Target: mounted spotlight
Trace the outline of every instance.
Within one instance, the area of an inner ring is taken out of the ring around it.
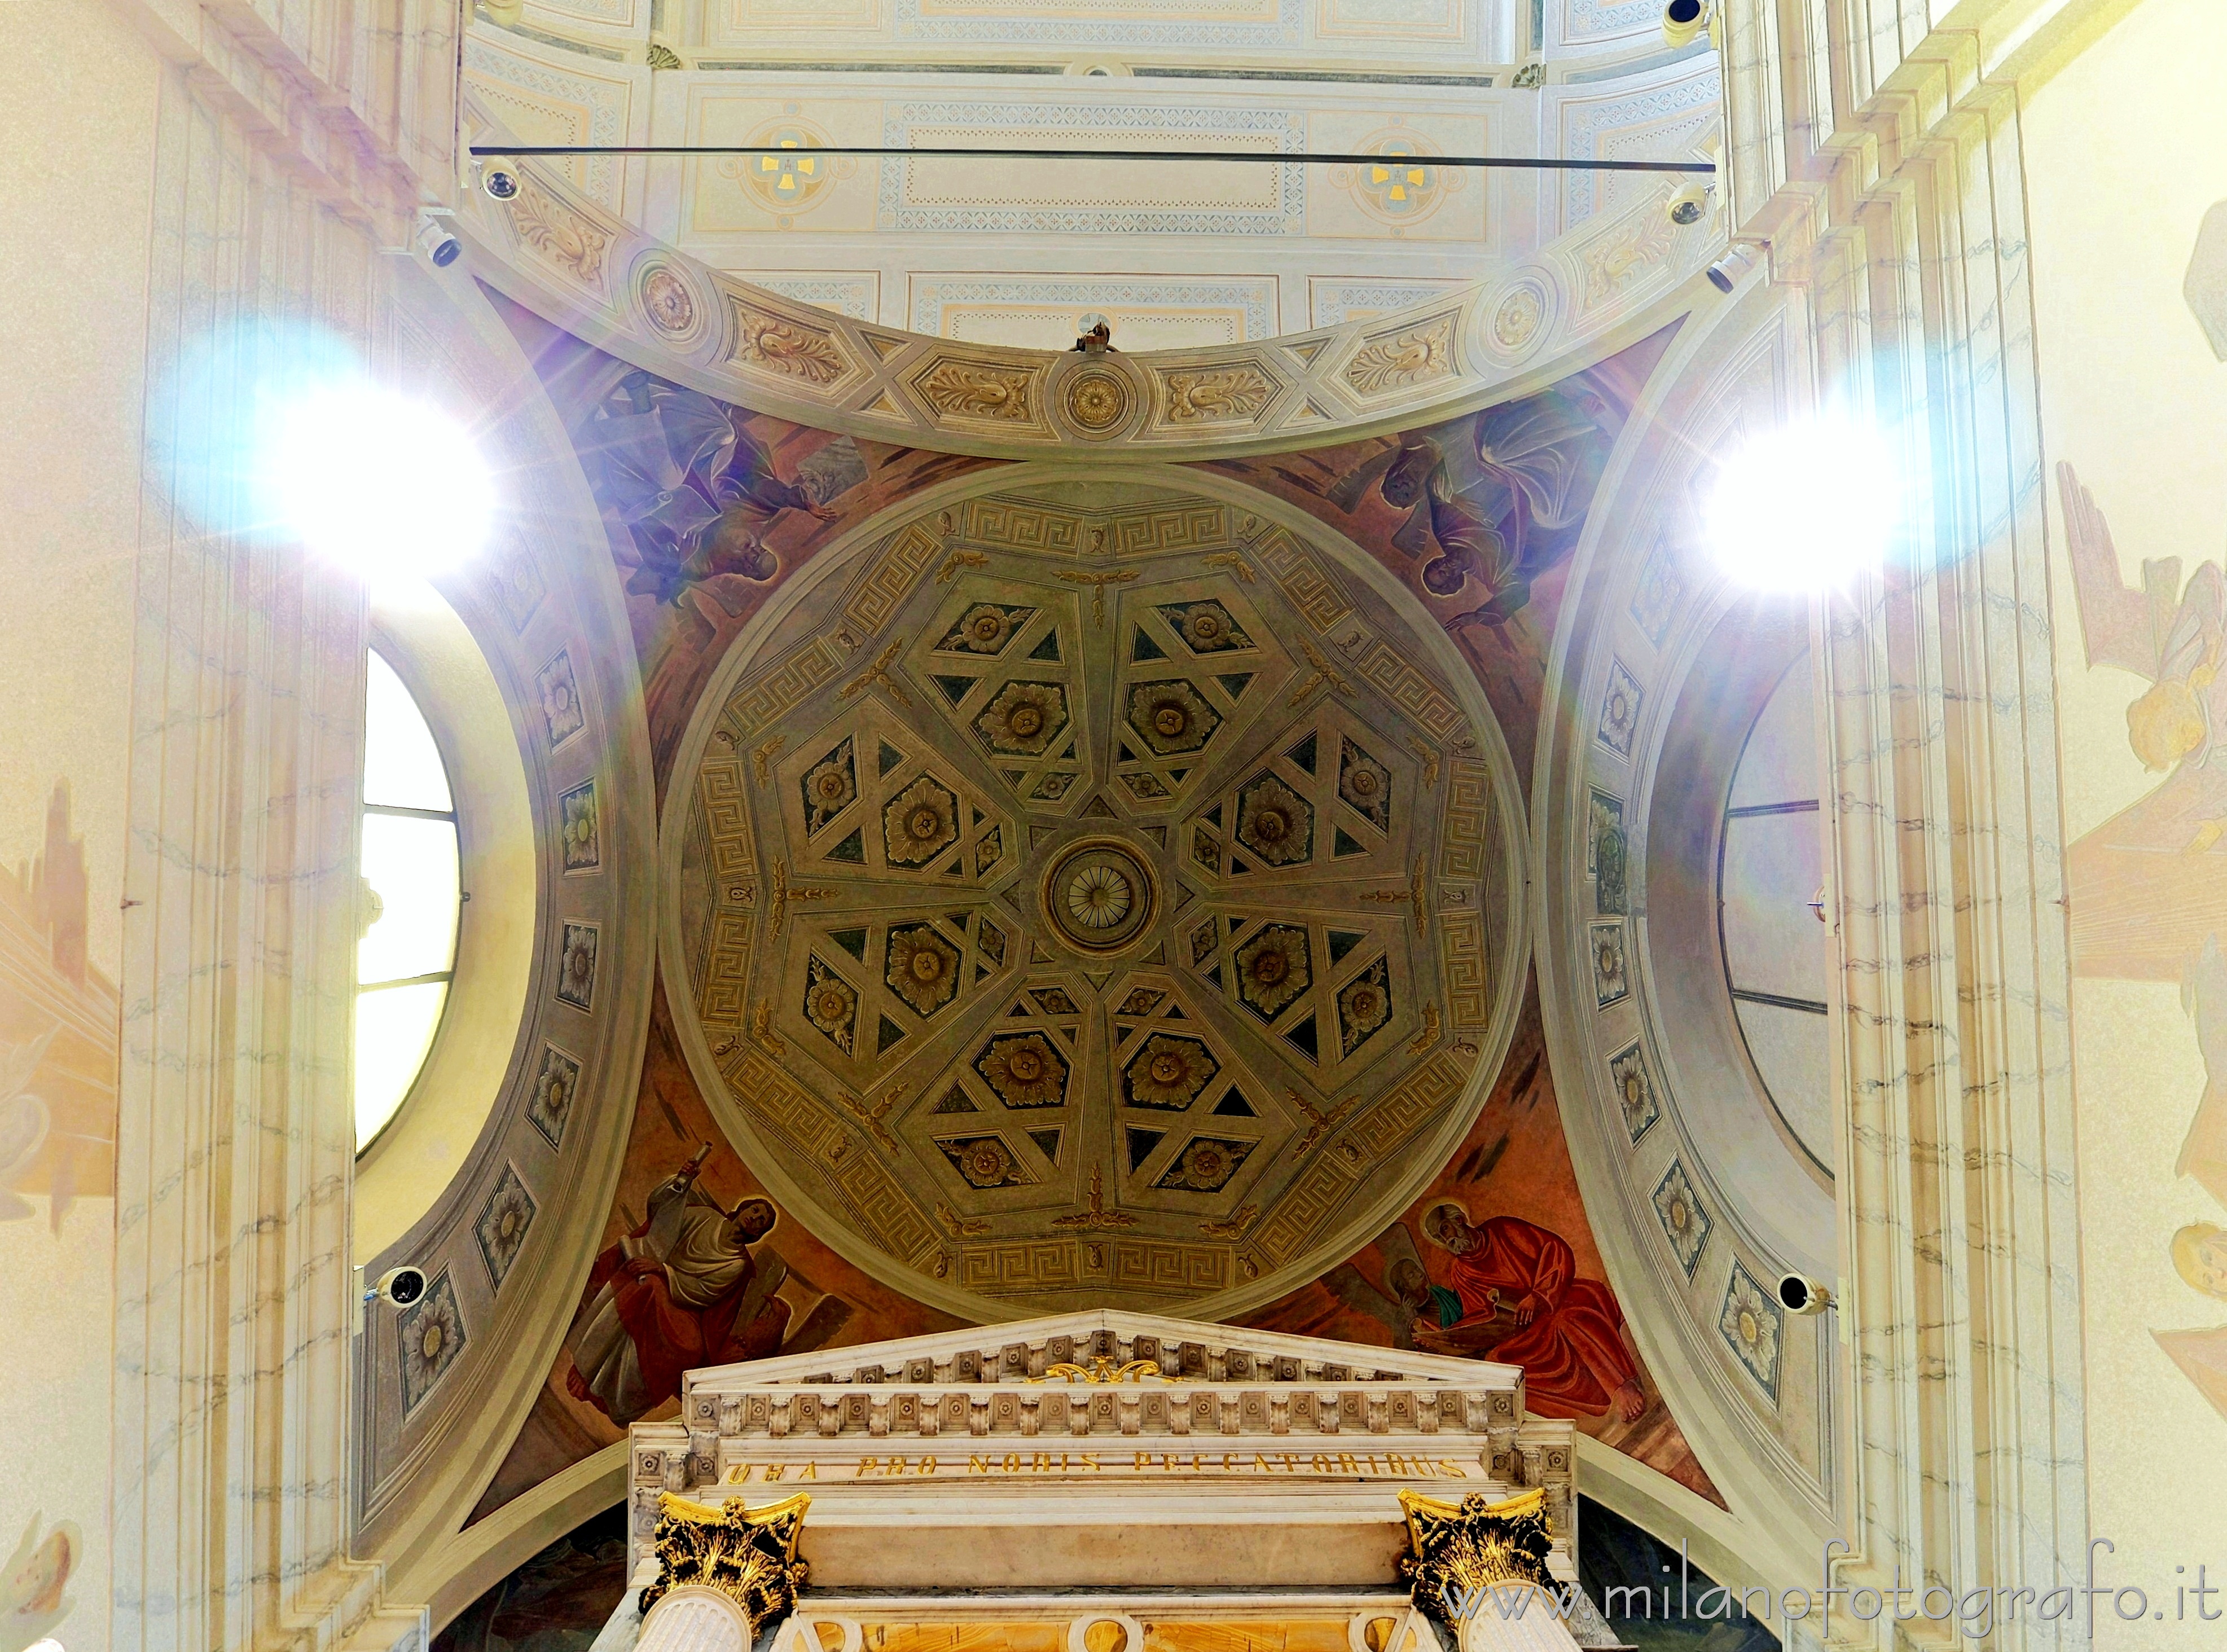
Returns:
[[[1823,1284],[1798,1274],[1790,1272],[1782,1276],[1777,1284],[1777,1292],[1779,1301],[1788,1312],[1799,1317],[1809,1317],[1822,1313],[1832,1300],[1830,1293]]]
[[[1696,182],[1670,195],[1665,205],[1666,214],[1672,225],[1682,227],[1696,224],[1705,217],[1714,193],[1713,185]]]
[[[446,268],[456,262],[463,251],[460,240],[450,232],[445,214],[437,214],[429,210],[420,212],[415,232],[417,245],[436,268]]]
[[[481,187],[490,198],[499,202],[507,203],[518,196],[520,186],[517,174],[512,168],[499,164],[492,164],[484,168],[481,175]]]
[[[1758,249],[1751,246],[1735,245],[1707,268],[1707,278],[1720,293],[1730,294],[1758,264]]]
[[[1721,48],[1721,23],[1720,0],[1666,0],[1663,9],[1662,28],[1666,42],[1673,48],[1682,48],[1707,31],[1712,45]]]

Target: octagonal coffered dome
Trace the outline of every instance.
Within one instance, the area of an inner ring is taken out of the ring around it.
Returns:
[[[692,1007],[686,1042],[756,1171],[827,1242],[903,1288],[967,1314],[999,1317],[1090,1302],[1227,1311],[1268,1297],[1364,1241],[1425,1183],[1466,1130],[1506,1045],[1523,958],[1514,780],[1498,732],[1454,654],[1417,603],[1358,552],[1270,520],[1266,501],[1107,482],[1002,489],[884,521],[813,564],[740,639],[684,749],[669,939]]]

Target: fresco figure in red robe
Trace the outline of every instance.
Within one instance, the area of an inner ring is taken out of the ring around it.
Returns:
[[[568,1393],[601,1409],[622,1427],[679,1395],[684,1374],[692,1369],[766,1357],[779,1349],[792,1310],[775,1293],[788,1271],[778,1258],[754,1258],[750,1248],[774,1228],[777,1214],[769,1201],[750,1197],[729,1211],[697,1183],[708,1145],[649,1195],[644,1222],[598,1255],[588,1283],[586,1309],[571,1348],[574,1368],[565,1376]]]
[[[1426,1211],[1421,1225],[1425,1239],[1446,1255],[1443,1282],[1416,1288],[1416,1281],[1401,1280],[1417,1312],[1415,1344],[1429,1351],[1484,1357],[1524,1368],[1528,1410],[1551,1419],[1603,1414],[1613,1406],[1624,1420],[1635,1420],[1646,1407],[1635,1361],[1624,1339],[1622,1311],[1605,1282],[1578,1277],[1570,1245],[1548,1229],[1514,1216],[1496,1216],[1473,1226],[1461,1204],[1444,1201]]]

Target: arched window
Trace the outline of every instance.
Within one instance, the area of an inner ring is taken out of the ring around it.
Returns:
[[[1720,839],[1719,915],[1723,959],[1736,1017],[1749,1056],[1779,1118],[1800,1147],[1827,1176],[1833,1173],[1828,966],[1819,826],[1820,773],[1814,728],[1810,656],[1805,652],[1789,667],[1748,734],[1734,772]]]
[[[358,947],[355,1011],[355,1130],[361,1152],[399,1112],[424,1064],[445,1008],[453,976],[462,890],[456,810],[447,771],[424,714],[391,665],[376,650],[368,654],[361,864],[368,890],[367,926]]]

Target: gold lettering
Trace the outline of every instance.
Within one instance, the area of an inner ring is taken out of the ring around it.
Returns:
[[[933,1476],[937,1470],[938,1459],[933,1456],[923,1457],[921,1462],[919,1472],[923,1475]]]
[[[817,1479],[817,1469],[816,1461],[807,1461],[803,1465],[801,1470],[796,1477],[800,1480]]]
[[[854,1477],[867,1477],[876,1473],[878,1467],[878,1458],[872,1457],[866,1457],[859,1459]]]
[[[1358,1463],[1351,1454],[1341,1452],[1337,1457],[1337,1464],[1341,1472],[1350,1475],[1356,1475],[1359,1471]]]
[[[1439,1459],[1438,1464],[1438,1469],[1442,1475],[1447,1477],[1466,1477],[1465,1470],[1458,1462],[1453,1460]]]
[[[970,1454],[968,1472],[972,1474],[987,1474],[992,1472],[992,1461],[988,1457]]]
[[[1010,1474],[1021,1471],[1022,1460],[1018,1453],[1008,1453],[1003,1460],[1002,1467],[1004,1472]]]
[[[726,1477],[726,1483],[734,1484],[744,1483],[748,1481],[751,1465],[746,1464],[731,1466]]]
[[[763,1479],[769,1483],[780,1480],[783,1477],[784,1465],[778,1463],[768,1464],[763,1470]]]

